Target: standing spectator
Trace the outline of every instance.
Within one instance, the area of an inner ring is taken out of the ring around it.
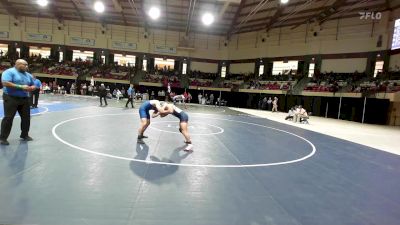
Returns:
[[[262,110],[266,110],[267,108],[267,100],[268,102],[267,97],[264,97],[262,101],[262,105],[261,108]]]
[[[186,89],[183,94],[184,99],[184,103],[188,98],[188,92],[187,94]]]
[[[211,93],[209,99],[211,105],[215,104],[214,103],[214,97],[213,93]]]
[[[106,95],[109,95],[110,94],[110,90],[111,90],[109,86],[107,86],[106,89]]]
[[[71,95],[75,95],[76,85],[75,83],[72,83],[70,90]]]
[[[278,98],[276,97],[274,97],[274,100],[272,104],[273,104],[272,111],[273,112],[278,112]]]
[[[198,103],[201,104],[202,100],[202,95],[200,92],[198,95]]]
[[[101,106],[103,105],[102,100],[104,97],[105,106],[109,105],[107,103],[106,95],[107,97],[107,91],[103,83],[102,83],[100,87],[99,88],[100,105]]]
[[[90,86],[94,87],[93,88],[93,90],[95,86],[95,82],[93,77],[92,75],[90,82]],[[93,92],[92,95],[93,97]]]
[[[31,74],[27,72],[28,64],[24,59],[18,59],[15,64],[15,68],[10,68],[3,72],[2,77],[3,93],[3,97],[4,117],[1,124],[0,144],[5,145],[9,145],[9,142],[7,140],[11,131],[13,120],[17,111],[21,117],[21,129],[22,131],[20,137],[25,141],[32,141],[33,139],[28,135],[30,126],[30,114],[29,97],[28,93],[36,89],[33,79]]]
[[[93,96],[93,87],[94,86],[90,85],[88,87],[88,94],[92,96]]]
[[[273,98],[269,97],[267,102],[268,106],[268,110],[271,111],[272,107],[271,108],[272,103],[272,99]]]
[[[86,83],[84,83],[82,88],[83,92],[82,90],[84,96],[85,95],[87,94],[87,87]]]
[[[187,100],[188,98],[188,103],[190,103],[192,99],[192,97],[189,91],[188,93],[188,97]]]
[[[68,82],[67,81],[66,88],[67,94],[71,94],[71,84]]]
[[[121,88],[121,93],[124,99],[125,96],[126,98],[126,91],[124,87]]]
[[[42,86],[42,85],[39,79],[37,79],[33,74],[32,78],[33,77],[34,84],[36,88],[36,89],[31,92],[31,99],[30,97],[31,106],[32,108],[36,108],[38,107],[38,103],[40,91],[40,89]]]
[[[130,84],[130,86],[128,90],[127,91],[128,96],[128,100],[125,107],[128,108],[128,104],[131,103],[131,107],[134,108],[133,101],[134,96],[135,98],[135,91],[133,85],[134,84]]]

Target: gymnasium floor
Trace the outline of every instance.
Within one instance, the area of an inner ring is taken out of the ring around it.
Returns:
[[[136,138],[139,119],[137,109],[123,109],[125,101],[117,102],[111,99],[109,107],[99,107],[97,98],[41,96],[40,108],[32,111],[31,130],[30,134],[35,140],[29,143],[19,142],[19,118],[15,118],[13,130],[9,138],[10,146],[0,146],[0,224],[114,224],[185,225],[189,224],[210,225],[226,225],[295,224],[398,225],[400,220],[400,157],[394,154],[292,125],[278,122],[229,109],[193,105],[189,106],[190,130],[194,145],[194,153],[185,153],[183,139],[177,128],[178,122],[171,116],[152,120],[152,125],[146,132],[145,145],[136,144]]]

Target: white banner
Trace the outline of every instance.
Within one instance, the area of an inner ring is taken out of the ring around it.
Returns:
[[[135,43],[130,43],[117,41],[113,41],[112,44],[112,48],[122,49],[135,50],[137,49],[137,44]]]
[[[52,35],[42,34],[37,34],[30,33],[26,34],[26,36],[27,40],[34,41],[42,41],[51,42],[52,40]]]
[[[0,32],[0,38],[9,38],[9,32],[1,31]]]
[[[157,45],[155,46],[154,47],[154,52],[163,53],[167,53],[176,54],[177,51],[175,47],[170,47]]]
[[[70,44],[84,45],[87,46],[93,46],[95,45],[95,41],[94,39],[90,39],[77,37],[71,37],[70,40]]]

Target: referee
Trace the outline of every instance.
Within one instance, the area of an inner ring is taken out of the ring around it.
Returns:
[[[30,99],[31,107],[34,108],[38,108],[38,101],[39,99],[40,89],[42,85],[40,80],[38,79],[33,75],[32,75],[35,87],[36,87],[36,89],[32,91]]]
[[[27,72],[28,67],[28,63],[22,59],[18,59],[15,64],[15,68],[10,68],[3,72],[2,77],[3,91],[4,117],[1,124],[0,145],[9,145],[7,139],[10,133],[15,115],[17,110],[21,118],[21,129],[22,131],[20,137],[25,141],[32,141],[33,139],[28,135],[30,126],[30,104],[29,93],[35,90],[34,82],[31,74]]]

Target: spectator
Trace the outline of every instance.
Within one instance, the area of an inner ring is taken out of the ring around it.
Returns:
[[[305,109],[300,105],[297,109],[296,108],[295,114],[293,118],[293,122],[296,123],[300,123],[303,119],[307,119],[308,117],[308,115]]]
[[[75,83],[72,83],[70,90],[71,95],[75,95],[76,85]]]
[[[215,104],[214,103],[214,96],[212,92],[210,95],[210,99],[209,100],[211,105]]]
[[[269,97],[267,102],[268,106],[268,110],[271,111],[272,107],[271,108],[272,102],[273,102],[271,97]]]
[[[101,106],[103,105],[102,100],[104,97],[105,106],[109,105],[107,103],[106,95],[107,97],[107,91],[105,85],[102,83],[99,89],[100,105]]]
[[[38,102],[39,98],[40,90],[42,86],[42,85],[39,79],[35,78],[37,77],[33,75],[32,77],[33,77],[34,84],[36,88],[36,89],[32,91],[30,98],[31,107],[33,108],[37,108],[38,106]]]
[[[119,100],[122,96],[123,96],[120,90],[118,89],[116,89],[116,97],[118,102]]]
[[[275,96],[273,101],[272,105],[273,103],[272,112],[278,112],[278,98],[276,97]]]
[[[84,83],[82,89],[82,94],[85,95],[87,94],[87,87],[86,83]]]
[[[295,114],[295,111],[297,106],[294,106],[296,107],[291,107],[293,108],[289,109],[288,114],[285,119],[286,120],[292,120]]]

